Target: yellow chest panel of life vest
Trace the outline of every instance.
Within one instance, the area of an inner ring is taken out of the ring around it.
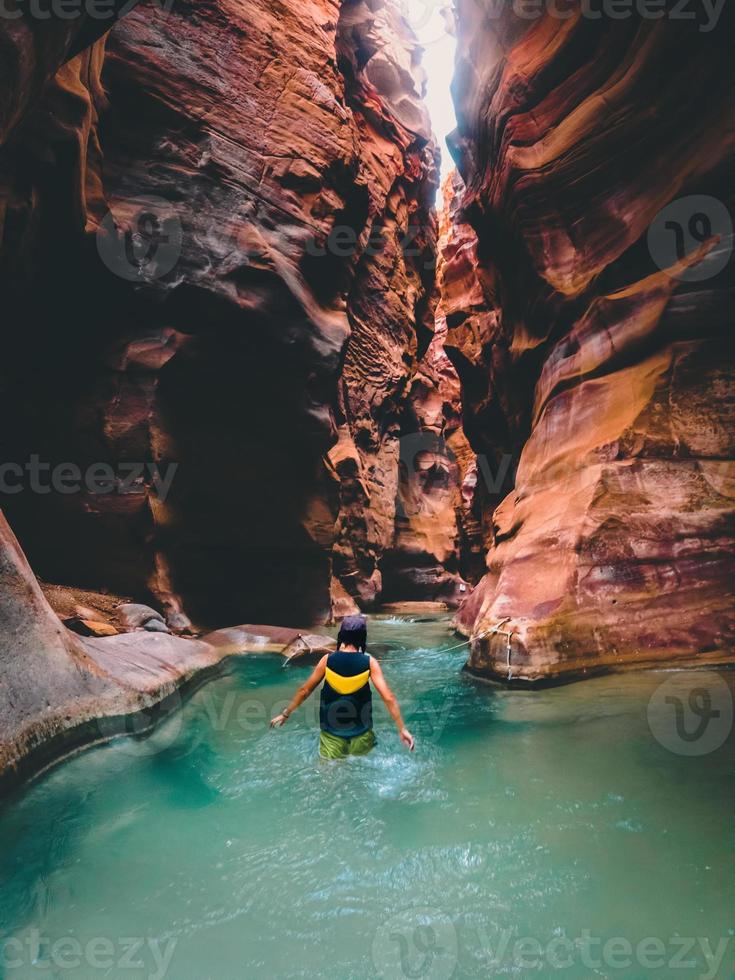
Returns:
[[[346,695],[354,693],[368,683],[370,676],[370,671],[369,669],[357,675],[351,676],[344,676],[336,673],[327,666],[325,673],[325,678],[331,688],[339,694]]]

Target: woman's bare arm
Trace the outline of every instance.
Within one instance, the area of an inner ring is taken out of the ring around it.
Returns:
[[[270,727],[278,727],[282,726],[291,714],[309,697],[324,678],[326,668],[327,654],[321,659],[308,679],[298,690],[288,707],[280,714],[274,717],[270,723]]]
[[[413,752],[415,745],[415,741],[412,735],[404,725],[397,699],[386,681],[379,663],[371,655],[370,660],[371,669],[370,679],[383,700],[397,727],[402,742]]]

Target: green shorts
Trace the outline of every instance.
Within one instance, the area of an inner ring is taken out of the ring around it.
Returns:
[[[336,759],[343,758],[349,755],[361,755],[369,753],[377,742],[373,731],[369,730],[363,734],[349,738],[345,738],[321,731],[320,736],[319,753],[322,758],[329,759]]]

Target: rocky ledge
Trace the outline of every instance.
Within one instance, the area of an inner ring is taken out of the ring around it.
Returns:
[[[0,513],[0,623],[4,624],[0,640],[0,793],[6,791],[79,748],[131,731],[140,734],[181,705],[182,697],[216,673],[226,659],[239,654],[276,653],[290,660],[310,660],[335,648],[329,637],[281,627],[246,625],[217,631],[196,639],[139,629],[110,636],[81,636],[65,628],[47,602],[9,526]]]

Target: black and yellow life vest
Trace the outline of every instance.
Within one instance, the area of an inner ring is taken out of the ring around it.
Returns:
[[[372,729],[372,696],[370,684],[370,657],[365,653],[338,651],[330,655],[327,660],[325,680],[321,691],[320,714],[320,726],[323,731],[345,738],[355,737]]]

